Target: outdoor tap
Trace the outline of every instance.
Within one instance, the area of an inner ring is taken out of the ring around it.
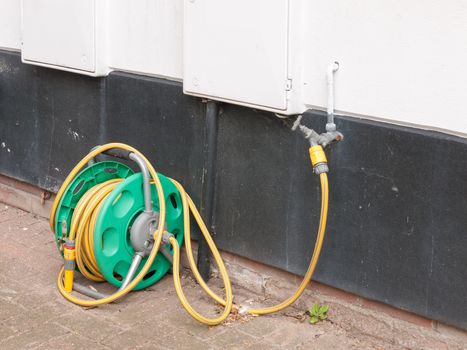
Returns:
[[[301,123],[302,115],[299,115],[296,119],[291,128],[293,132],[294,131],[298,130],[304,137],[306,139],[309,141],[311,146],[314,146],[319,144],[319,140],[320,136],[317,132],[312,129],[309,128],[302,124]]]
[[[338,131],[335,123],[334,122],[334,74],[339,68],[339,63],[335,61],[328,66],[326,76],[328,91],[327,114],[326,132],[319,134],[315,131],[302,124],[301,125],[302,115],[298,115],[294,121],[291,117],[283,121],[293,131],[298,131],[309,141],[311,146],[321,145],[324,148],[334,142],[343,140],[344,137],[342,133]]]

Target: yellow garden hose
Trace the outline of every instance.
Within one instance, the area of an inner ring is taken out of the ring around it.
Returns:
[[[322,194],[321,197],[321,210],[319,227],[316,242],[310,263],[306,273],[298,289],[290,298],[275,306],[265,308],[261,308],[249,310],[249,313],[258,315],[274,313],[283,309],[289,306],[297,300],[304,291],[311,279],[317,264],[321,250],[325,234],[328,206],[328,181],[326,173],[320,173],[320,180]]]
[[[196,279],[204,291],[218,303],[224,306],[224,310],[217,318],[207,318],[196,311],[188,302],[183,292],[180,280],[180,248],[176,239],[171,236],[169,240],[174,252],[173,261],[173,277],[176,292],[183,306],[191,316],[200,322],[209,325],[219,324],[227,318],[232,309],[233,297],[230,280],[221,256],[202,218],[193,201],[177,181],[170,179],[177,188],[181,196],[184,216],[185,248],[189,264]],[[71,284],[64,285],[65,270],[63,266],[60,270],[57,281],[58,289],[66,299],[78,305],[89,307],[110,303],[127,294],[141,281],[148,271],[158,253],[164,231],[166,207],[162,186],[154,168],[142,154],[132,147],[121,143],[110,143],[93,150],[76,165],[65,180],[54,201],[50,218],[50,225],[53,232],[57,207],[66,188],[82,168],[91,160],[102,152],[115,148],[132,152],[143,158],[155,185],[159,201],[159,222],[156,230],[153,234],[154,244],[146,262],[140,271],[126,287],[107,297],[95,300],[79,299],[70,294]],[[68,239],[76,241],[76,250],[74,256],[80,271],[86,277],[96,282],[104,280],[96,262],[93,249],[94,229],[101,205],[109,193],[120,183],[123,179],[113,179],[95,186],[88,190],[79,201],[73,214],[68,235]],[[219,296],[211,290],[199,273],[193,255],[190,231],[190,212],[195,219],[210,248],[219,270],[225,289],[225,299]],[[327,176],[324,171],[320,176],[322,194],[320,223],[314,250],[308,269],[302,282],[293,296],[276,306],[265,308],[249,310],[250,314],[266,314],[276,312],[290,305],[302,294],[310,280],[316,267],[322,246],[325,232],[328,206],[328,183]],[[327,161],[321,146],[312,146],[310,150],[310,155],[314,168],[318,164],[323,164]]]
[[[123,179],[113,179],[95,186],[88,190],[79,201],[76,207],[72,218],[70,231],[68,235],[69,239],[76,240],[76,263],[79,269],[84,276],[89,279],[96,282],[106,281],[100,272],[95,259],[93,245],[94,230],[95,222],[99,213],[100,207],[106,197]]]

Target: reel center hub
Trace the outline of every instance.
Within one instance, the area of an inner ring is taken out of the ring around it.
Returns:
[[[148,212],[144,211],[140,213],[134,221],[130,229],[130,238],[131,244],[135,252],[144,254],[142,255],[147,257],[150,253],[153,246],[154,240],[152,236],[158,225],[159,221],[159,213],[154,211]]]

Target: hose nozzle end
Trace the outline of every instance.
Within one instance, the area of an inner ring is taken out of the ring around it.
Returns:
[[[75,241],[67,239],[63,246],[64,268],[64,286],[65,290],[69,293],[73,290],[73,283],[75,266]]]

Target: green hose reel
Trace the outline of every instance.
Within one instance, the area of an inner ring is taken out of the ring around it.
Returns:
[[[132,224],[138,215],[144,211],[143,180],[141,172],[127,178],[114,189],[105,200],[96,223],[94,241],[94,253],[101,272],[109,283],[119,287],[129,268],[135,252],[130,241],[129,233]],[[174,184],[165,176],[158,174],[163,189],[167,207],[166,221],[167,231],[173,234],[181,246],[183,239],[183,218],[181,197]],[[171,263],[160,252],[145,277],[136,285],[135,290],[145,288],[153,284],[163,277],[171,267]],[[155,186],[151,184],[151,195],[154,211],[159,212],[159,203]],[[147,258],[144,258],[137,271],[141,269]],[[165,247],[172,253],[170,244]]]
[[[57,208],[55,220],[55,229],[56,241],[59,248],[65,237],[62,232],[63,222],[66,222],[66,228],[70,227],[73,212],[78,202],[88,189],[96,185],[115,178],[125,179],[116,186],[103,202],[94,229],[94,254],[100,271],[106,280],[115,286],[120,287],[129,269],[135,252],[130,241],[130,230],[134,221],[144,210],[143,177],[141,173],[134,173],[132,169],[123,163],[112,161],[103,161],[88,166],[77,175],[66,189]],[[179,192],[173,183],[165,176],[158,174],[164,193],[166,203],[166,230],[174,235],[181,246],[184,234],[182,202]],[[146,276],[137,285],[134,289],[139,290],[147,287],[157,282],[171,269],[171,262],[159,252]],[[151,197],[154,212],[159,212],[159,202],[155,185],[151,184]],[[145,256],[136,273],[138,273],[148,258]],[[172,254],[172,248],[168,244],[165,249]]]

